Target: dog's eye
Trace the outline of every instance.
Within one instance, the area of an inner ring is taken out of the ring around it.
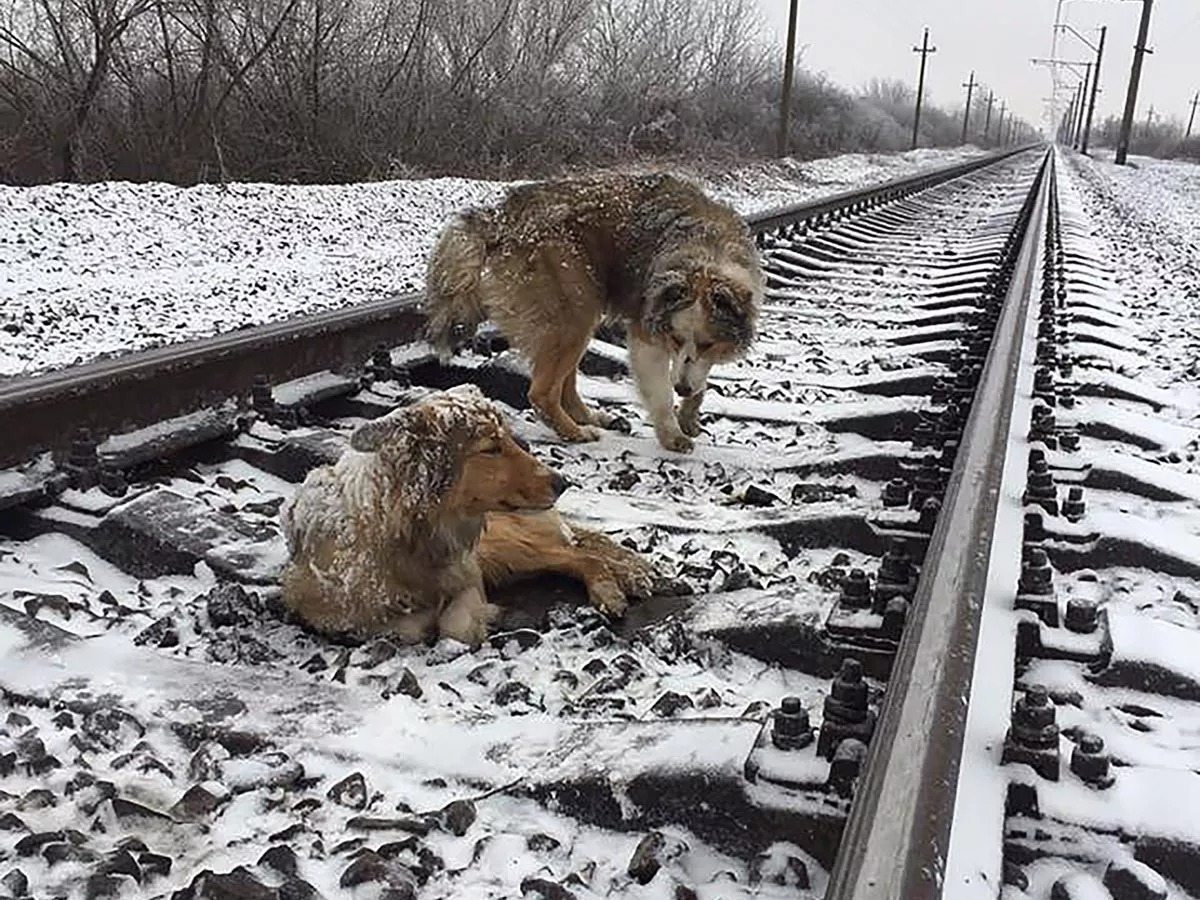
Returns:
[[[498,456],[502,454],[502,447],[498,444],[489,444],[480,448],[478,452],[483,455],[492,456]]]
[[[713,348],[715,342],[699,342],[695,345],[697,351],[702,354],[707,352]]]

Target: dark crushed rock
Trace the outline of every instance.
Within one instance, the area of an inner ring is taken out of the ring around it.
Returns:
[[[123,744],[139,740],[145,736],[145,728],[135,716],[123,710],[113,707],[105,707],[90,712],[84,719],[80,729],[82,735],[101,747],[111,751],[119,749]]]
[[[172,866],[172,859],[166,856],[143,850],[137,855],[138,862],[145,876],[165,876],[170,873]]]
[[[215,587],[201,598],[204,602],[209,623],[216,627],[233,627],[250,623],[249,614],[256,604],[239,583],[225,583]]]
[[[230,758],[231,754],[223,745],[214,741],[208,741],[201,745],[192,756],[189,762],[189,776],[194,780],[199,782],[216,780],[219,775],[218,763]]]
[[[562,846],[561,842],[551,836],[540,833],[529,835],[526,839],[526,845],[529,850],[536,852],[552,852]]]
[[[346,824],[347,827],[368,831],[403,831],[423,836],[429,833],[432,828],[431,822],[427,818],[413,817],[396,817],[388,818],[359,816],[349,819]]]
[[[39,852],[43,846],[51,843],[64,841],[67,837],[63,831],[49,831],[30,834],[19,840],[14,847],[16,854],[23,857],[31,856]]]
[[[143,873],[140,865],[128,849],[117,849],[105,855],[101,860],[96,870],[97,874],[106,875],[126,875],[140,883],[143,877]]]
[[[742,496],[742,502],[746,505],[758,507],[769,507],[782,503],[781,499],[777,496],[755,485],[749,485]]]
[[[423,695],[423,690],[415,676],[406,666],[395,681],[388,684],[381,693],[382,698],[386,699],[399,694],[418,699]]]
[[[243,867],[238,867],[228,873],[218,874],[206,869],[197,875],[188,887],[173,894],[171,900],[280,900],[279,891],[266,885]]]
[[[665,863],[678,857],[687,851],[687,846],[683,842],[668,837],[657,831],[652,831],[644,837],[635,850],[627,867],[628,875],[640,884],[649,884]]]
[[[22,897],[28,894],[29,883],[28,878],[22,870],[18,869],[13,869],[0,879],[0,885],[11,895],[15,897]]]
[[[97,853],[85,847],[65,841],[48,843],[42,847],[41,855],[51,867],[61,862],[92,862],[99,858]]]
[[[148,646],[162,648],[176,647],[179,643],[179,634],[174,622],[170,617],[164,617],[157,620],[137,634],[133,639],[134,644],[141,646]]]
[[[190,819],[200,819],[210,814],[224,804],[230,798],[230,793],[221,784],[214,782],[193,784],[171,808],[171,813],[181,818]]]
[[[58,799],[53,792],[45,788],[34,788],[21,797],[15,807],[20,811],[36,810],[53,807],[58,804]]]
[[[561,885],[543,878],[529,877],[522,881],[520,887],[523,896],[528,896],[532,895],[543,900],[577,900],[577,895]]]
[[[278,844],[271,847],[262,854],[258,861],[258,865],[267,867],[285,876],[295,876],[298,871],[298,860],[293,850],[285,845]]]
[[[369,794],[365,779],[361,773],[355,772],[333,785],[326,794],[334,802],[348,808],[360,811],[364,809],[367,805]]]
[[[85,900],[100,900],[100,898],[113,898],[118,897],[132,884],[132,879],[127,876],[116,874],[106,874],[98,873],[90,876],[86,882],[84,894]]]
[[[160,821],[172,821],[172,817],[167,813],[153,809],[142,804],[120,797],[115,797],[109,801],[115,816],[120,820],[145,819]]]
[[[436,814],[438,823],[441,827],[457,836],[464,836],[477,817],[476,807],[473,801],[463,799],[453,801],[445,806]]]
[[[416,896],[417,878],[408,867],[394,860],[388,860],[373,851],[367,850],[360,855],[340,874],[339,885],[343,888],[350,888],[365,884],[378,884],[393,891],[396,899],[414,900]]]
[[[690,697],[673,691],[667,691],[654,703],[650,710],[654,714],[663,718],[671,718],[681,711],[693,708],[694,704]]]
[[[495,703],[500,706],[507,706],[518,703],[532,705],[532,693],[528,685],[517,681],[509,681],[499,687],[494,696]]]

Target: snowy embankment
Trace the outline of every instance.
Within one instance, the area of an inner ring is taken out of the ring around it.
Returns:
[[[339,308],[421,288],[425,258],[443,221],[458,208],[495,201],[506,185],[500,182],[444,178],[347,185],[298,186],[261,184],[203,185],[185,189],[161,183],[57,184],[32,188],[0,187],[0,377],[28,374],[140,349],[230,331],[307,312]],[[951,150],[919,150],[901,154],[853,154],[803,163],[790,161],[748,166],[719,177],[699,177],[708,188],[746,215],[973,156],[981,151],[968,147]]]

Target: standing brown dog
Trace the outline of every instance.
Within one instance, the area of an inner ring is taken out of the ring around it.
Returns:
[[[666,174],[549,182],[513,188],[496,209],[466,211],[444,230],[429,261],[426,290],[430,338],[445,356],[451,351],[457,327],[473,328],[490,316],[514,346],[532,361],[530,401],[543,419],[565,440],[593,441],[612,418],[583,404],[576,387],[577,366],[597,325],[607,315],[626,323],[632,372],[663,447],[686,452],[699,432],[699,411],[711,365],[739,357],[752,343],[762,292],[759,255],[741,218],[730,208],[708,198],[696,187]],[[676,412],[672,391],[684,399]]]

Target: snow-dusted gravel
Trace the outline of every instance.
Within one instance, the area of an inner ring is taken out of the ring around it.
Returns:
[[[421,288],[425,258],[443,221],[461,207],[495,201],[505,187],[503,183],[444,178],[349,185],[291,186],[260,184],[203,185],[184,189],[165,184],[102,183],[89,185],[58,184],[32,188],[0,187],[0,377],[33,373],[134,350],[220,333],[312,311],[343,307]],[[981,152],[968,147],[947,151],[921,150],[895,155],[852,154],[823,160],[753,165],[718,176],[682,169],[747,214],[956,161]]]

